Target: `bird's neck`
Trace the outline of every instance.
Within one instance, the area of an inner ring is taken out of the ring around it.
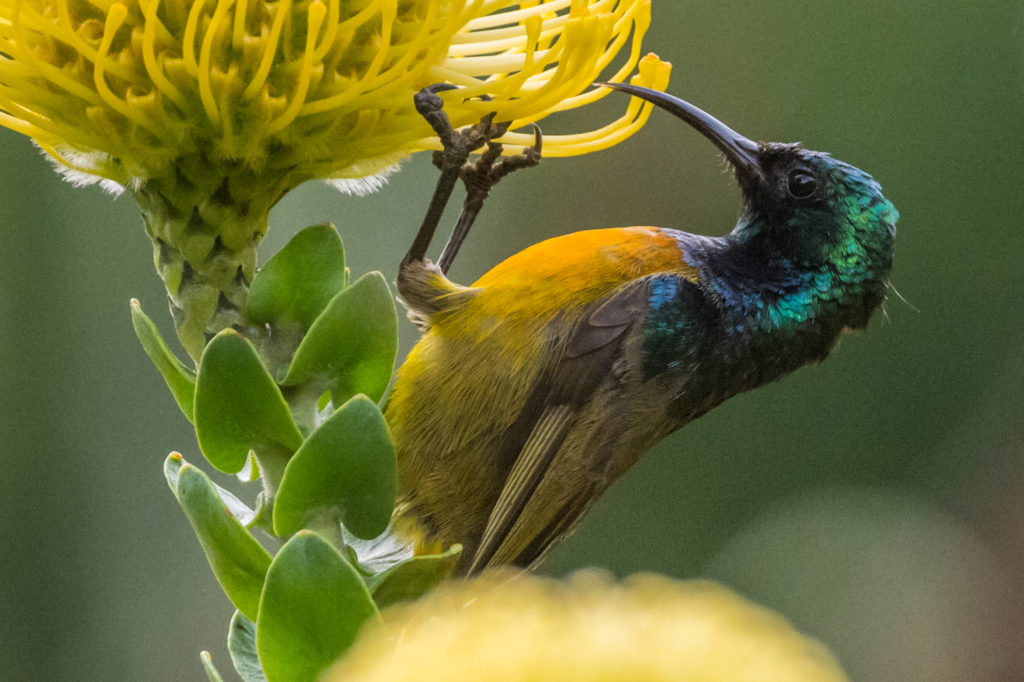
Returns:
[[[696,237],[686,250],[686,259],[699,270],[706,295],[717,311],[724,339],[736,361],[749,368],[752,387],[775,379],[809,362],[824,360],[847,323],[844,309],[851,303],[834,270],[826,265],[816,269],[797,265],[785,258],[765,240],[738,238],[734,235],[718,238]]]

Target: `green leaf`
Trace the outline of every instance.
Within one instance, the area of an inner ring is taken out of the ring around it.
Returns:
[[[296,351],[281,385],[290,386],[309,383],[318,391],[330,389],[334,405],[340,405],[355,394],[362,393],[379,402],[389,383],[397,349],[397,316],[393,299],[382,274],[372,271],[335,296],[312,325]]]
[[[200,655],[203,666],[208,678],[209,682],[223,682],[223,679],[213,664],[211,654],[206,651],[202,651]]]
[[[153,322],[142,310],[138,300],[131,298],[131,313],[133,328],[144,350],[164,379],[180,409],[189,421],[193,421],[193,408],[195,389],[195,376],[170,350]]]
[[[248,526],[255,516],[255,511],[250,508],[232,493],[211,481],[219,497],[231,513],[242,524]],[[180,469],[184,465],[184,461],[180,453],[172,452],[165,461],[164,470],[165,476],[173,494],[177,495],[177,488]]]
[[[462,549],[461,545],[454,545],[442,554],[417,556],[394,566],[370,580],[373,597],[379,609],[401,601],[409,601],[417,599],[453,573]]]
[[[231,512],[219,496],[216,487],[202,471],[172,455],[165,465],[165,472],[176,473],[175,493],[198,538],[214,574],[226,594],[239,611],[251,618],[257,616],[260,597],[271,558],[269,554]],[[173,476],[168,475],[169,483]]]
[[[366,586],[337,549],[313,532],[301,531],[284,545],[271,564],[263,591],[257,623],[256,643],[260,661],[269,682],[305,682],[313,680],[351,645],[365,621],[378,615]]]
[[[173,494],[177,495],[177,486],[181,468],[185,463],[180,453],[172,451],[166,459],[164,465],[164,471],[165,477]]]
[[[230,625],[228,641],[228,648],[235,670],[244,682],[266,682],[266,678],[258,658],[256,647],[256,624],[247,618],[240,612],[236,610]]]
[[[335,228],[328,223],[309,227],[296,234],[289,243],[270,259],[253,279],[246,307],[247,317],[256,324],[297,322],[307,329],[335,295],[346,286],[345,255],[341,240]]]
[[[273,444],[294,451],[301,444],[302,438],[279,389],[262,363],[253,345],[233,330],[224,330],[207,345],[202,356],[195,394],[195,425],[198,442],[203,453],[214,467],[227,473],[236,473],[245,466],[250,448],[260,455],[261,445]]]
[[[288,463],[277,494],[273,515],[274,531],[285,536],[302,528],[314,517],[338,518],[356,537],[373,538],[385,530],[390,520],[396,492],[396,461],[394,445],[387,423],[377,405],[361,394],[351,399],[326,420],[303,444]]]

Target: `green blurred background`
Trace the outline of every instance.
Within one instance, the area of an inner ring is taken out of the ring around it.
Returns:
[[[1024,471],[1024,347],[1021,256],[1024,251],[1024,6],[1019,2],[686,2],[655,0],[655,21],[644,45],[675,64],[671,89],[754,138],[802,142],[869,170],[901,211],[893,282],[906,302],[893,295],[866,334],[846,337],[829,362],[730,401],[663,442],[599,502],[574,536],[554,551],[542,570],[557,575],[594,564],[624,575],[640,571],[721,579],[828,643],[857,680],[1024,680]],[[171,449],[199,461],[194,436],[134,339],[127,307],[133,295],[170,334],[162,286],[152,270],[150,246],[133,201],[62,183],[27,139],[0,129],[0,616],[0,680],[201,680],[197,652],[206,647],[226,666],[223,643],[231,608],[211,577],[198,545],[164,482],[160,464]],[[546,237],[583,228],[652,223],[717,236],[733,226],[739,195],[712,145],[672,117],[657,112],[642,133],[609,151],[579,159],[554,160],[508,179],[495,193],[452,275],[469,282],[503,257]],[[340,227],[354,274],[380,268],[391,280],[425,206],[436,175],[428,157],[415,158],[377,195],[357,200],[312,183],[290,194],[274,212],[263,259],[302,226],[329,219]],[[592,127],[620,113],[625,101],[613,96],[598,107],[546,125],[549,133]],[[416,335],[403,320],[403,354]]]

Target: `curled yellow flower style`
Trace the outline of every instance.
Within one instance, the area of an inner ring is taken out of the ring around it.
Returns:
[[[635,69],[640,58],[640,40],[650,21],[650,0],[286,0],[0,0],[0,124],[28,135],[83,182],[100,177],[131,188],[179,172],[196,174],[201,166],[223,167],[221,178],[239,168],[272,181],[277,194],[310,178],[351,179],[372,177],[411,152],[438,147],[431,132],[412,107],[412,93],[434,82],[450,82],[461,89],[443,94],[455,125],[471,124],[490,111],[518,127],[554,112],[588,104],[607,93],[590,85],[623,50],[627,54],[610,80],[621,80]],[[546,156],[581,154],[614,144],[641,126],[646,114],[635,103],[626,115],[595,132],[545,138]],[[669,70],[654,59],[642,70],[644,85],[664,88]],[[341,185],[353,191],[373,188],[365,181]],[[512,144],[527,142],[525,135],[512,133],[503,140]]]
[[[583,572],[566,582],[523,575],[512,577],[503,573],[445,586],[417,602],[383,613],[383,624],[369,626],[335,668],[321,678],[326,682],[411,682],[415,680],[466,680],[558,682],[760,682],[771,679],[792,682],[847,682],[845,674],[824,646],[800,634],[779,616],[711,582],[680,582],[657,576],[637,576],[619,584],[593,572]]]

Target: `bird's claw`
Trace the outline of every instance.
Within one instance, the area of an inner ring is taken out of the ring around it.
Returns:
[[[535,123],[530,123],[535,137],[535,144],[527,149],[536,154],[538,158],[538,163],[542,152],[543,136],[541,128]]]
[[[454,129],[449,118],[443,109],[444,103],[437,93],[458,88],[449,83],[438,83],[422,89],[414,95],[414,105],[417,111],[430,125],[441,141],[443,149],[435,153],[433,159],[435,165],[443,171],[461,169],[466,162],[470,154],[493,140],[506,134],[511,122],[493,122],[497,112],[491,112],[482,117],[478,123],[458,130]],[[480,95],[479,100],[490,101],[490,96]]]
[[[466,164],[463,168],[461,175],[468,189],[471,183],[476,191],[486,193],[501,179],[510,173],[519,169],[538,165],[542,157],[543,133],[536,123],[532,124],[535,141],[532,146],[524,148],[522,152],[514,156],[501,156],[503,150],[501,144],[492,140],[487,141],[488,149],[475,164]],[[504,129],[501,134],[507,131],[508,124],[504,124]]]
[[[525,148],[521,154],[509,157],[502,157],[503,146],[497,140],[506,134],[512,121],[494,123],[497,112],[489,112],[475,124],[456,131],[443,109],[444,103],[437,93],[456,88],[449,84],[436,84],[423,89],[414,96],[414,104],[417,111],[431,125],[441,142],[443,149],[434,153],[433,162],[441,172],[430,206],[415,240],[402,262],[403,268],[416,261],[423,261],[431,239],[455,183],[461,178],[467,190],[467,196],[458,222],[442,253],[437,266],[441,273],[446,273],[490,190],[506,175],[520,168],[537,165],[541,159],[542,134],[538,126],[533,125],[535,141],[533,146]],[[486,144],[486,148],[475,162],[468,162],[469,155]],[[489,102],[490,97],[483,95],[479,98]]]

